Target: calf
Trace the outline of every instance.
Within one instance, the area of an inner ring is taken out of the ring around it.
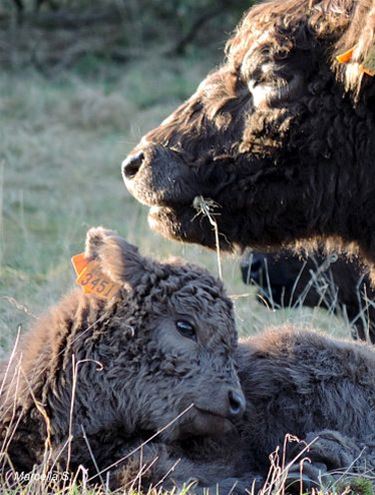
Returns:
[[[88,231],[85,258],[95,263],[103,277],[95,280],[84,274],[81,283],[86,287],[97,288],[96,294],[85,294],[77,288],[38,321],[34,328],[24,336],[12,359],[4,369],[1,393],[1,436],[7,451],[2,462],[19,472],[30,472],[36,464],[59,465],[61,469],[74,471],[83,464],[94,478],[98,471],[107,473],[111,464],[126,456],[151,436],[156,435],[156,440],[143,447],[143,463],[158,461],[143,479],[146,488],[162,480],[180,456],[178,442],[197,436],[201,438],[225,433],[233,429],[233,422],[244,414],[245,401],[235,368],[234,355],[237,343],[232,304],[226,295],[222,284],[203,269],[176,260],[169,263],[158,263],[140,255],[137,249],[111,231],[98,228]],[[214,478],[210,470],[208,457],[205,466],[199,466],[186,456],[173,470],[173,480],[183,481],[199,473],[202,482],[206,484],[216,481],[219,462],[216,455]],[[138,452],[119,468],[113,477],[112,486],[134,479],[140,468]],[[224,473],[233,474],[230,448],[220,466]],[[110,300],[99,296],[101,289],[112,291]]]
[[[1,459],[3,470],[9,473],[56,467],[74,472],[82,465],[89,470],[89,479],[97,482],[109,473],[111,488],[127,488],[140,477],[143,489],[162,483],[166,489],[193,481],[197,483],[195,490],[219,483],[221,493],[242,492],[265,479],[270,466],[269,455],[278,445],[282,448],[286,434],[298,435],[303,444],[295,444],[298,456],[305,441],[311,446],[307,455],[314,461],[304,471],[304,481],[309,487],[330,470],[367,470],[375,468],[375,351],[362,345],[330,339],[316,333],[290,328],[275,329],[242,341],[238,347],[232,305],[219,281],[200,268],[177,261],[160,263],[141,256],[138,250],[110,231],[99,228],[89,230],[84,259],[96,265],[92,272],[83,271],[78,279],[87,293],[76,290],[50,311],[22,339],[2,373],[0,434],[3,441]],[[289,481],[299,476],[299,466],[290,468]],[[297,453],[285,451],[286,460],[291,460]]]

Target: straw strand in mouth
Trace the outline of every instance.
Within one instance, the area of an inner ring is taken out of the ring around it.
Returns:
[[[217,256],[218,270],[219,278],[222,279],[223,278],[222,271],[221,259],[219,237],[219,232],[217,222],[214,216],[219,216],[220,214],[217,210],[221,207],[216,202],[209,198],[205,198],[202,196],[196,196],[193,202],[193,206],[197,213],[194,217],[193,220],[200,215],[206,216],[214,229],[215,237],[215,243]]]

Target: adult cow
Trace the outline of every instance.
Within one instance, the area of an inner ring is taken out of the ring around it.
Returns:
[[[147,134],[123,164],[123,175],[129,191],[141,202],[151,207],[149,219],[151,227],[167,237],[214,247],[214,232],[207,218],[198,218],[193,204],[196,197],[212,198],[219,206],[217,218],[222,248],[230,249],[248,246],[271,247],[307,245],[318,240],[360,253],[369,265],[375,281],[375,166],[375,79],[371,77],[375,48],[375,0],[273,0],[251,8],[228,43],[225,62],[202,82],[195,93],[158,127]],[[340,62],[336,57],[344,54]]]

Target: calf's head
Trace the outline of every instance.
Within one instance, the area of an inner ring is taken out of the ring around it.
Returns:
[[[368,208],[373,195],[365,180],[375,148],[374,125],[374,80],[364,69],[367,59],[374,50],[375,4],[373,0],[274,0],[255,6],[247,13],[227,47],[227,55],[224,64],[205,79],[191,97],[155,129],[148,133],[123,163],[123,176],[128,190],[141,202],[151,207],[149,218],[151,227],[168,237],[213,247],[215,242],[214,232],[207,218],[198,217],[193,201],[200,196],[212,199],[217,205],[216,215],[222,248],[253,246],[275,246],[290,244],[296,240],[339,236],[346,242],[363,240],[363,229],[353,212]],[[350,60],[343,64],[337,63],[336,56],[354,47]]]
[[[155,431],[166,425],[187,409],[186,413],[165,432],[164,438],[175,438],[193,434],[208,435],[228,430],[234,421],[242,416],[245,406],[245,401],[235,368],[234,356],[237,340],[232,304],[226,295],[222,283],[201,268],[175,260],[167,263],[160,263],[140,255],[137,249],[112,232],[98,227],[88,232],[86,256],[98,260],[102,271],[123,288],[114,302],[102,334],[103,345],[98,345],[94,358],[103,364],[112,398],[119,406],[119,417],[123,417],[124,425],[131,421],[140,430]]]

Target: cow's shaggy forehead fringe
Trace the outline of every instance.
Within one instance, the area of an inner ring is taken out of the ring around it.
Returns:
[[[336,63],[336,56],[354,47],[353,62],[360,64],[374,45],[375,37],[375,0],[309,0],[288,0],[281,2],[277,0],[271,0],[254,7],[246,14],[236,30],[235,34],[227,43],[226,47],[227,61],[235,66],[240,65],[251,46],[264,31],[272,27],[281,33],[295,30],[299,27],[306,27],[314,32],[318,41],[329,42],[329,53],[333,67],[337,72],[339,77],[345,84],[347,90],[352,90],[357,97],[362,87],[363,77],[363,72]],[[277,37],[267,36],[267,44],[277,43]]]
[[[254,143],[258,131],[264,134],[262,115],[266,113],[268,122],[274,121],[282,133],[284,127],[289,128],[293,112],[291,107],[287,113],[273,108],[271,118],[266,109],[258,109],[256,122],[245,122],[244,117],[253,113],[254,97],[248,87],[249,81],[254,80],[258,84],[278,84],[286,97],[292,99],[295,88],[287,82],[293,75],[293,67],[288,68],[283,61],[295,50],[302,49],[301,57],[310,50],[308,56],[325,58],[347,90],[357,99],[365,84],[371,84],[370,78],[365,78],[359,67],[375,42],[375,0],[369,0],[309,0],[285,0],[271,0],[254,7],[246,14],[226,46],[226,60],[223,66],[208,76],[198,89],[196,93],[157,128],[147,135],[148,142],[155,142],[175,148],[177,152],[183,151],[186,162],[195,161],[197,165],[210,159],[210,150],[219,150],[223,154],[228,153],[232,155],[249,151],[256,152],[253,146],[250,151],[248,144]],[[351,64],[337,64],[336,56],[355,46]],[[238,133],[250,128],[252,133],[241,136],[245,146],[238,147]],[[269,141],[270,150],[277,146],[270,136]],[[230,139],[231,134],[237,139]],[[263,152],[267,146],[262,145]]]

